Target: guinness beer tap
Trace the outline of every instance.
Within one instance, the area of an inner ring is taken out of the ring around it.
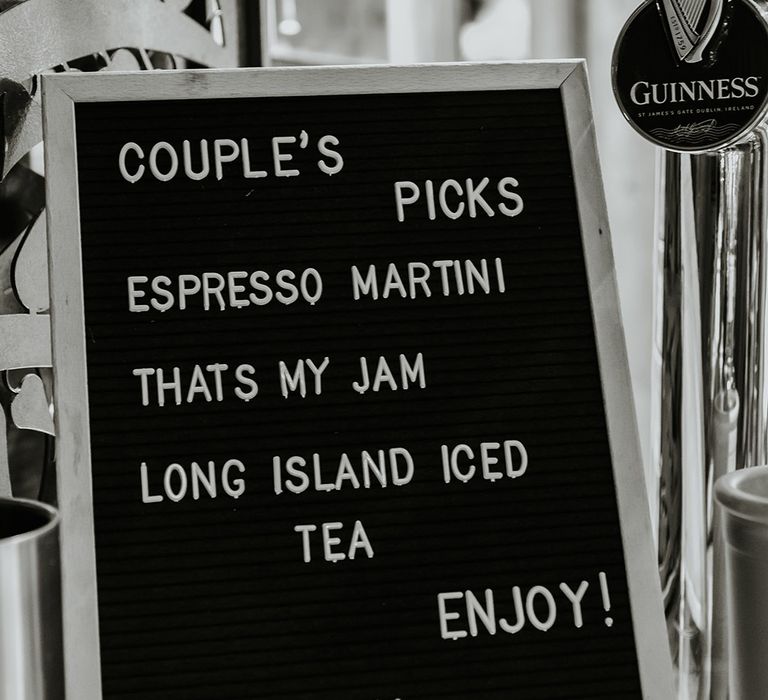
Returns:
[[[663,149],[659,152],[654,302],[653,397],[654,484],[648,484],[654,519],[657,525],[658,560],[670,643],[677,671],[679,700],[725,700],[728,696],[728,650],[725,627],[724,564],[712,493],[715,479],[735,469],[768,462],[768,125],[768,30],[763,3],[750,0],[652,0],[638,8],[623,29],[614,53],[613,75],[615,96],[627,120],[642,136]]]

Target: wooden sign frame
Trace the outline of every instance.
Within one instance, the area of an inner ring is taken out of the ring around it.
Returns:
[[[604,396],[643,696],[649,700],[672,697],[672,675],[651,532],[609,232],[584,62],[566,61],[391,67],[363,67],[160,72],[128,74],[60,74],[43,76],[44,119],[48,191],[47,206],[49,243],[60,502],[67,690],[69,699],[102,700],[92,489],[75,118],[75,104],[89,102],[422,92],[467,92],[486,90],[559,89],[563,97]]]

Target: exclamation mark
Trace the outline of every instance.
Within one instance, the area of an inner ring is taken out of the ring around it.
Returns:
[[[607,577],[604,572],[599,572],[599,579],[604,610],[607,614],[611,609],[611,604],[608,586]],[[608,615],[605,619],[605,623],[607,627],[611,627],[613,624],[613,618]]]

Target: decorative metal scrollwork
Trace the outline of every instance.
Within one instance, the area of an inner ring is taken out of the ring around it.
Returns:
[[[191,66],[216,67],[237,66],[239,57],[238,0],[0,0],[0,132],[4,136],[0,153],[0,376],[0,496],[9,494],[55,500],[55,480],[46,477],[53,464],[52,378],[48,295],[46,224],[44,205],[44,179],[38,150],[43,137],[38,75],[46,71],[152,70]]]

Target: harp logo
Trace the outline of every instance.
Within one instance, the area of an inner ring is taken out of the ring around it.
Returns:
[[[723,0],[661,0],[662,11],[667,20],[668,27],[671,40],[680,61],[687,63],[697,63],[704,60],[706,52],[720,31],[724,15],[725,4]]]

